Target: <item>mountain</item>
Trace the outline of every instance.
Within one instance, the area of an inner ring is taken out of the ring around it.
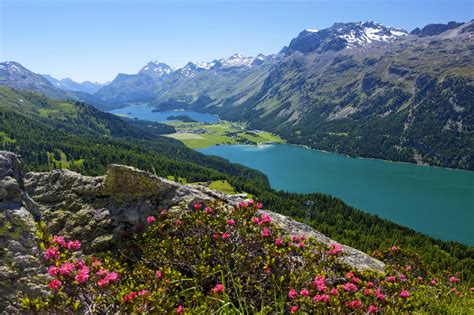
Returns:
[[[144,74],[148,75],[154,79],[156,80],[160,80],[164,79],[173,71],[170,66],[167,65],[163,63],[161,63],[157,61],[152,61],[145,65],[139,72],[139,74]]]
[[[31,71],[23,66],[19,63],[12,61],[0,62],[0,86],[8,86],[13,88],[39,92],[49,97],[57,99],[72,100],[83,101],[100,108],[105,109],[108,105],[105,101],[86,92],[68,90],[62,88],[63,80],[59,81],[49,76],[46,77]],[[69,82],[67,79],[65,82]]]
[[[451,21],[446,24],[429,24],[427,25],[421,29],[420,28],[416,28],[410,32],[410,34],[415,35],[422,37],[438,35],[449,30],[456,28],[463,25],[465,23],[459,23],[452,21]]]
[[[41,75],[48,80],[54,86],[60,89],[70,91],[74,91],[86,93],[93,94],[99,90],[102,86],[104,85],[96,82],[85,81],[81,83],[76,82],[69,78],[59,80],[47,74]]]

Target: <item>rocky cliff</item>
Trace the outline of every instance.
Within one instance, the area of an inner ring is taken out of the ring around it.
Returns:
[[[55,170],[50,172],[22,174],[20,162],[16,154],[0,150],[0,309],[6,312],[16,312],[18,299],[24,291],[30,296],[43,292],[46,270],[42,260],[36,235],[38,222],[44,222],[49,233],[63,235],[68,238],[81,240],[83,253],[92,253],[107,250],[115,250],[125,245],[122,240],[126,233],[141,226],[148,215],[159,213],[162,209],[175,210],[190,209],[193,203],[219,200],[231,207],[243,201],[240,196],[230,196],[199,185],[182,185],[131,167],[119,165],[110,165],[105,176],[89,177],[66,170]],[[309,227],[282,215],[264,210],[260,210],[266,213],[288,234],[312,237],[325,244],[335,243],[331,239]],[[339,259],[358,270],[372,269],[380,271],[384,269],[383,263],[353,248],[344,246],[345,255]]]

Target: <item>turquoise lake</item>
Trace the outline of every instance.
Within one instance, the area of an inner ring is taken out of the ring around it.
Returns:
[[[326,193],[340,198],[350,205],[440,239],[457,241],[474,246],[474,172],[454,170],[401,163],[395,163],[378,160],[352,158],[291,145],[267,145],[263,146],[225,145],[197,150],[203,153],[222,157],[234,162],[259,170],[267,175],[273,188],[286,191],[303,193],[318,192]]]
[[[132,105],[122,108],[116,109],[109,112],[115,114],[127,115],[132,118],[137,118],[141,120],[146,120],[158,122],[168,122],[167,117],[171,116],[182,115],[186,115],[197,121],[201,122],[210,123],[215,123],[219,121],[219,117],[217,115],[184,110],[168,111],[153,112],[151,107],[144,105]]]

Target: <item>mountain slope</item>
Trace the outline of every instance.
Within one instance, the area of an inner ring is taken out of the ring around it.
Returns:
[[[54,86],[63,90],[81,92],[86,93],[93,94],[99,90],[103,84],[86,81],[80,83],[76,82],[69,78],[66,78],[59,80],[47,74],[41,75],[50,82]]]

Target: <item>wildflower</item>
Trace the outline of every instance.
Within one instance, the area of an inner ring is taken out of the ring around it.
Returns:
[[[54,237],[53,235],[53,242],[59,245],[64,246],[65,246],[65,241],[64,237],[55,235]]]
[[[75,276],[75,280],[80,283],[86,283],[89,278],[89,268],[86,266],[79,270]]]
[[[339,244],[335,243],[330,245],[330,250],[327,251],[327,254],[332,255],[336,255],[342,252],[343,251],[343,247]]]
[[[213,209],[209,207],[207,207],[203,210],[208,214],[209,214],[213,213]]]
[[[298,245],[300,248],[304,248],[305,244],[304,241],[300,241]]]
[[[109,272],[105,277],[104,279],[111,282],[114,282],[118,280],[118,274],[115,272]]]
[[[58,248],[56,247],[51,247],[47,248],[44,255],[46,259],[50,260],[54,260],[58,259],[60,254]]]
[[[472,292],[474,292],[474,287],[471,287],[469,290]]]
[[[58,290],[59,288],[62,284],[62,282],[61,281],[57,279],[53,279],[48,285],[48,287],[54,290]]]
[[[264,273],[269,274],[271,273],[271,268],[267,266],[268,267],[264,267],[264,270],[263,268]]]
[[[226,239],[230,237],[230,234],[228,233],[222,233],[221,237],[223,238],[221,239]]]
[[[157,279],[161,279],[163,276],[163,275],[162,271],[158,270],[157,270],[155,274],[155,276]]]
[[[406,281],[406,276],[404,274],[400,274],[399,278],[400,280],[400,282]]]
[[[224,285],[223,285],[219,283],[220,284],[218,284],[214,287],[211,289],[211,291],[214,295],[215,294],[223,293],[225,289]]]
[[[333,288],[330,290],[330,294],[334,296],[337,296],[339,293],[337,289],[338,288]]]
[[[271,223],[272,221],[271,217],[267,214],[263,214],[261,217],[260,224],[267,223]]]
[[[105,276],[109,273],[108,272],[106,269],[102,268],[100,270],[96,272],[96,276],[97,275],[101,277]]]
[[[78,250],[80,249],[81,245],[81,243],[77,240],[73,240],[75,241],[68,241],[65,246],[67,249]]]
[[[259,224],[260,220],[258,219],[260,218],[254,217],[250,220],[252,220],[252,223],[257,224]]]
[[[147,219],[147,223],[150,224],[154,223],[156,220],[157,219],[153,216],[148,216]]]
[[[242,207],[248,207],[248,203],[244,201],[243,201],[239,203],[239,206]]]
[[[227,219],[227,224],[232,226],[235,225],[235,220],[231,219],[229,219],[228,221]]]
[[[394,252],[396,252],[398,250],[397,245],[396,247],[395,245],[391,247],[391,251]]]
[[[356,275],[352,272],[347,272],[349,273],[346,273],[345,277],[346,279],[350,279],[354,277]]]
[[[59,269],[59,273],[62,275],[68,275],[75,270],[75,265],[72,263],[68,263],[66,262],[62,264]]]
[[[358,289],[356,285],[350,282],[347,283],[343,285],[342,286],[343,289],[348,292],[356,292]]]
[[[194,209],[198,210],[202,208],[202,204],[200,202],[196,202],[195,204],[194,202]]]
[[[409,291],[405,290],[404,290],[400,292],[399,296],[403,298],[408,298],[410,295]]]
[[[144,289],[139,292],[138,293],[139,296],[147,296],[149,295],[149,291],[145,289]]]
[[[123,301],[127,303],[134,299],[136,297],[137,293],[132,291],[132,292],[128,293],[130,294],[125,294],[123,297]]]
[[[299,309],[299,307],[297,306],[292,306],[290,310],[291,313],[296,313]]]
[[[407,265],[405,268],[406,271],[411,271],[412,270],[412,266],[411,265]]]
[[[285,243],[284,242],[281,238],[276,238],[275,241],[275,245],[277,246],[281,246]]]
[[[368,288],[364,289],[363,293],[365,296],[369,296],[372,292],[372,290]]]
[[[97,285],[101,287],[105,286],[105,285],[109,284],[109,281],[107,279],[103,278],[103,279],[98,280]]]
[[[256,204],[256,208],[261,209],[263,208],[263,204],[259,202],[257,203]]]
[[[253,205],[254,204],[254,200],[252,199],[248,199],[247,202],[249,205]]]
[[[216,239],[217,240],[219,236],[217,233],[215,233],[212,235],[213,239]]]
[[[315,296],[314,295],[313,300],[315,303],[320,302],[329,303],[330,300],[330,296],[326,294],[319,295],[319,294]]]
[[[449,279],[450,283],[455,283],[460,282],[460,279],[453,276],[452,275]]]
[[[181,305],[179,305],[176,310],[177,315],[178,314],[182,314],[184,311],[184,307]]]
[[[306,289],[302,289],[300,292],[301,295],[305,297],[309,295],[309,291]]]
[[[369,281],[369,282],[366,283],[366,286],[369,288],[373,288],[374,287],[374,283]]]
[[[266,226],[261,232],[262,237],[269,237],[270,235],[270,231]]]
[[[55,276],[58,274],[59,270],[59,268],[55,266],[50,266],[48,269],[48,273],[49,275],[54,277]]]
[[[423,280],[424,280],[422,276],[418,276],[417,278],[419,282],[423,282]]]
[[[98,258],[92,257],[93,262],[92,263],[92,267],[95,267],[93,268],[100,266],[101,266],[101,264],[100,260],[96,259]]]
[[[395,282],[396,281],[396,277],[394,276],[388,276],[386,279],[387,282]]]
[[[374,305],[370,305],[368,308],[368,313],[377,313],[378,311],[378,307]]]
[[[82,259],[78,259],[75,263],[76,263],[76,266],[78,270],[83,268],[86,267],[86,266],[83,260]]]
[[[291,289],[288,294],[288,296],[290,299],[294,299],[297,295],[298,294],[296,290],[295,289]]]
[[[314,282],[318,290],[318,291],[322,292],[326,291],[327,287],[325,283],[325,277],[323,276],[316,276]]]
[[[437,281],[438,280],[434,279],[430,281],[430,283],[432,286],[436,286],[437,285]]]
[[[163,210],[160,212],[160,216],[165,217],[169,216],[168,215],[168,211],[167,210]]]
[[[345,303],[347,307],[351,309],[355,309],[362,308],[362,302],[359,300],[352,300],[354,301],[349,301]]]
[[[178,219],[175,220],[175,225],[178,226],[182,225],[182,221]]]
[[[385,296],[382,294],[380,290],[376,289],[375,288],[375,292],[374,290],[376,296],[380,301],[384,301],[385,300]]]
[[[360,279],[358,277],[354,277],[351,279],[351,283],[352,282],[356,284],[360,282]]]

